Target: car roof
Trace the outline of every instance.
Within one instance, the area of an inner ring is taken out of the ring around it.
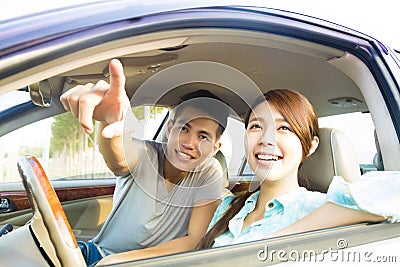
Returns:
[[[29,5],[29,9],[21,8],[20,4],[25,0],[17,1],[5,6],[0,19],[3,27],[10,23],[10,26],[15,28],[24,26],[29,28],[35,26],[44,27],[48,24],[52,24],[59,25],[60,21],[67,22],[89,17],[93,14],[100,15],[97,21],[100,23],[105,23],[111,18],[117,20],[111,16],[115,12],[121,20],[131,17],[136,17],[165,12],[196,8],[223,7],[257,9],[270,12],[282,16],[286,16],[290,14],[290,17],[300,20],[307,21],[311,23],[315,23],[321,26],[339,29],[348,33],[357,34],[362,34],[362,33],[336,23],[330,22],[323,19],[292,11],[279,9],[271,7],[264,1],[253,1],[250,3],[245,0],[221,0],[216,2],[207,0],[196,1],[190,0],[185,1],[177,0],[166,1],[164,0],[149,1],[115,0],[89,0],[55,1],[45,1],[41,6],[40,1],[34,5]],[[37,22],[44,19],[39,25],[34,25],[28,21]],[[76,13],[72,16],[63,17],[62,14],[70,14]],[[130,10],[125,14],[120,10]]]

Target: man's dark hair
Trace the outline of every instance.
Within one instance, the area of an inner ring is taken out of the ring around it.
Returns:
[[[180,102],[176,107],[174,111],[174,119],[180,116],[186,107],[191,107],[201,111],[208,115],[219,124],[216,135],[218,139],[225,130],[227,123],[227,119],[229,115],[230,111],[229,107],[218,97],[207,90],[201,89],[184,95],[180,98]]]

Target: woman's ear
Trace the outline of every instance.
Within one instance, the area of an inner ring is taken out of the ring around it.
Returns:
[[[319,143],[319,138],[316,136],[315,135],[311,143],[311,146],[308,156],[312,155],[318,147]]]

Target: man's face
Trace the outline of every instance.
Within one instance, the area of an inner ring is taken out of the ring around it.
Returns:
[[[202,163],[209,157],[213,156],[214,154],[220,146],[216,133],[219,125],[216,121],[211,119],[205,114],[193,108],[186,107],[181,114],[172,121],[169,121],[168,128],[167,159],[176,168],[183,171],[190,171]]]

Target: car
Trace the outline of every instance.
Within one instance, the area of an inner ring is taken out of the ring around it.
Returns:
[[[109,79],[108,62],[117,57],[124,66],[127,93],[131,100],[132,110],[141,122],[140,137],[163,141],[166,118],[181,96],[200,87],[213,92],[232,108],[227,130],[224,134],[222,151],[227,173],[226,187],[234,193],[244,191],[256,181],[245,160],[243,119],[250,103],[260,94],[275,88],[289,88],[303,93],[317,109],[321,130],[321,146],[302,172],[310,179],[309,189],[325,192],[334,174],[349,178],[373,171],[384,173],[400,170],[400,59],[398,51],[363,33],[317,18],[272,8],[231,3],[158,1],[149,3],[122,0],[118,1],[95,1],[3,20],[0,24],[0,175],[0,224],[2,235],[0,239],[1,266],[83,266],[75,240],[89,240],[97,234],[111,210],[116,177],[107,168],[98,150],[96,135],[85,135],[71,114],[65,111],[60,101],[60,95],[77,85]],[[399,262],[400,227],[398,223],[360,223],[234,245],[117,264],[112,266],[218,266],[232,264],[239,266],[256,266],[316,262]],[[347,138],[332,140],[337,129],[344,133]]]

